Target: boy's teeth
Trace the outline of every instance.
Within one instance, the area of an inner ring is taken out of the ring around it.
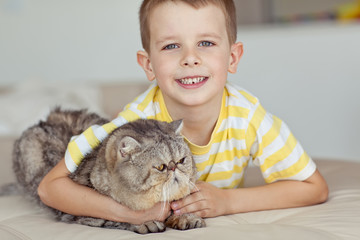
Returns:
[[[201,82],[206,78],[204,77],[197,77],[195,78],[186,78],[180,79],[180,82],[183,84],[195,84]]]

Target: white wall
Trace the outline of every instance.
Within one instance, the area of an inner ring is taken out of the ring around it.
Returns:
[[[313,156],[360,160],[359,138],[360,134],[360,50],[359,46],[360,38],[360,25],[344,25],[321,24],[312,25],[272,27],[265,29],[240,30],[238,40],[244,42],[245,52],[236,75],[230,77],[259,97],[267,109],[287,122],[289,126],[308,152]]]
[[[122,1],[116,0],[62,0],[58,1],[52,0],[0,0],[0,85],[8,84],[36,78],[48,81],[108,81],[121,79],[139,79],[143,76],[136,63],[136,52],[140,47],[140,40],[137,13],[141,0]]]
[[[245,53],[239,67],[237,74],[229,76],[231,80],[235,81],[258,96],[268,110],[286,121],[305,148],[312,156],[360,160],[359,140],[360,130],[360,72],[359,68],[360,50],[358,46],[360,41],[360,25],[341,25],[323,24],[320,25],[286,26],[262,28],[240,29],[238,39],[244,43]],[[137,13],[141,0],[122,1],[114,0],[64,0],[60,1],[38,0],[0,0],[0,86],[37,79],[55,83],[89,82],[146,81],[143,72],[136,64],[136,51],[141,48],[138,26]]]

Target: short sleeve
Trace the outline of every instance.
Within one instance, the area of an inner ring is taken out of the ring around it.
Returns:
[[[134,101],[127,105],[123,111],[119,113],[118,117],[113,120],[112,121],[101,126],[97,125],[91,126],[78,136],[74,136],[69,143],[67,149],[65,153],[65,163],[67,168],[70,172],[74,172],[83,159],[97,147],[98,147],[105,138],[113,131],[117,128],[127,123],[141,118],[144,119],[149,118],[145,112],[148,106],[152,104],[152,99],[158,88],[156,84],[152,84],[145,92],[137,97]],[[151,116],[152,112],[149,113]]]
[[[77,136],[72,137],[72,138],[68,145],[67,149],[65,153],[65,163],[67,168],[70,172],[74,172],[77,168],[77,167],[85,157],[88,154],[92,152],[95,148],[99,146],[102,141],[113,131],[117,128],[130,121],[143,117],[140,111],[134,112],[129,109],[119,114],[119,116],[110,122],[103,125],[94,125],[85,130],[84,132]]]
[[[260,167],[264,179],[268,184],[279,180],[297,180],[301,181],[305,180],[315,172],[316,168],[315,164],[291,132],[286,124],[282,120],[267,112],[265,110],[258,102],[250,120],[249,127],[247,134],[247,143],[251,144],[250,150],[250,154],[253,159],[255,165]]]

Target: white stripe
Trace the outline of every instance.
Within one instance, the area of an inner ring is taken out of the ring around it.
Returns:
[[[280,133],[274,141],[263,149],[263,154],[255,159],[254,163],[258,166],[262,165],[268,157],[272,155],[281,149],[288,138],[291,132],[290,131],[285,124],[282,124],[280,129]]]
[[[227,84],[226,87],[228,91],[232,96],[230,96],[229,101],[229,105],[240,106],[250,109],[253,104],[244,96],[239,92],[241,91],[245,92],[254,98],[257,99],[257,102],[259,102],[258,99],[251,93],[245,89],[238,86],[230,83],[231,84]],[[242,105],[243,104],[245,105]]]
[[[310,160],[306,167],[301,171],[297,174],[287,179],[292,180],[294,180],[303,181],[307,179],[314,174],[314,173],[316,169],[316,165],[312,159],[310,159]]]
[[[242,95],[238,96],[240,97],[235,97],[231,95],[230,95],[226,104],[226,107],[231,106],[239,107],[247,109],[251,109],[252,108],[252,104]],[[239,99],[240,98],[242,99]]]
[[[153,82],[144,93],[139,96],[136,101],[136,102],[141,103],[143,102],[150,92],[151,91],[157,86],[157,83],[155,82]],[[138,103],[137,105],[139,105]]]
[[[218,154],[228,150],[230,150],[232,151],[233,149],[242,150],[246,149],[246,143],[244,139],[243,140],[231,139],[227,139],[227,140],[217,143],[213,143],[209,152],[211,155],[214,154]]]
[[[259,106],[260,107],[261,106],[258,101],[254,106],[254,107],[250,109],[250,111],[248,115],[248,118],[249,124],[252,119],[255,113]]]
[[[147,117],[145,113],[136,108],[131,108],[133,107],[130,108],[128,109],[132,111],[140,117],[138,118],[144,119],[148,118]]]
[[[262,137],[272,128],[273,122],[273,116],[269,113],[266,112],[265,116],[256,132],[256,137],[254,142],[250,149],[250,153],[253,157],[259,149],[259,146],[262,142]],[[256,166],[260,166],[259,159],[261,159],[261,156],[258,156],[258,158],[254,159],[254,163]]]
[[[281,171],[287,169],[293,165],[297,162],[304,152],[304,151],[299,143],[297,143],[297,144],[291,153],[286,158],[281,161],[278,162],[269,168],[264,172],[263,171],[263,175],[265,179],[269,177],[272,173]]]
[[[83,134],[79,135],[75,140],[75,144],[76,143],[78,148],[83,156],[84,156],[93,150],[89,144],[87,140]]]
[[[194,160],[196,164],[201,163],[208,160],[210,155],[208,151],[207,153],[200,155],[193,155]]]
[[[158,85],[155,82],[153,83],[149,86],[147,90],[140,95],[132,102],[131,102],[129,106],[132,108],[137,108],[142,102],[143,104],[143,102],[148,95],[151,90]],[[124,110],[125,110],[129,108],[125,108]]]
[[[233,160],[225,161],[213,164],[207,165],[203,171],[199,171],[197,175],[199,177],[204,174],[209,173],[211,174],[219,172],[229,171],[233,171],[233,169],[235,165],[241,167],[243,166],[245,162],[248,162],[249,158],[244,156],[244,157],[239,158],[235,157],[234,158]]]
[[[227,83],[226,86],[227,89],[229,93],[237,98],[240,98],[234,101],[240,101],[238,100],[244,98],[244,96],[239,92],[242,91],[248,92],[246,90],[236,85],[231,83]],[[248,102],[246,98],[245,97],[246,101],[247,102]],[[250,92],[249,94],[251,95]]]
[[[71,137],[70,142],[74,141],[79,135],[75,135]]]
[[[69,154],[68,150],[66,150],[65,155],[65,164],[67,168],[71,173],[75,172],[75,170],[76,170],[78,166],[75,163],[71,157],[70,152]]]
[[[225,130],[229,128],[240,129],[246,129],[248,125],[248,120],[244,118],[231,116],[223,120],[218,130],[218,132],[224,131]]]
[[[262,137],[272,128],[274,120],[272,115],[268,113],[267,112],[257,131],[258,139],[260,145],[262,142]]]
[[[158,114],[159,113],[161,113],[160,103],[158,102],[152,102],[152,104],[147,107],[144,112],[147,113],[148,116],[154,116]]]
[[[134,101],[124,107],[123,111],[129,110],[129,109],[134,112],[140,117],[138,118],[146,119],[146,111],[142,112],[138,110],[138,106],[143,103],[146,98],[149,94],[157,85],[158,84],[154,83],[150,85],[147,90],[137,97]],[[146,107],[146,108],[151,107],[151,106],[153,102],[151,100]],[[122,124],[121,125],[117,125],[117,126],[121,126]]]
[[[210,149],[207,153],[200,155],[193,155],[194,161],[198,164],[209,160],[210,155],[217,154],[221,153],[228,150],[233,151],[234,149],[234,151],[238,150],[238,151],[246,149],[246,147],[245,140],[242,140],[231,139],[217,143],[213,143]]]
[[[92,129],[94,134],[99,141],[103,141],[108,135],[108,134],[102,126],[92,126]]]
[[[118,127],[119,127],[125,124],[126,122],[127,124],[127,120],[124,118],[120,116],[116,118],[111,121],[111,122],[117,126]]]
[[[211,173],[214,173],[226,171],[233,171],[234,166],[242,167],[244,164],[244,163],[248,162],[248,157],[244,157],[244,156],[240,158],[234,157],[234,159],[232,160],[226,161],[214,164],[211,170],[212,170]]]
[[[233,173],[232,177],[230,179],[222,180],[212,181],[208,182],[215,186],[219,188],[226,187],[230,186],[233,181],[238,180],[243,178],[244,172],[243,170],[241,173]]]

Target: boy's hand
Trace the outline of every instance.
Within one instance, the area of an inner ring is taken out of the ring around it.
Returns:
[[[192,213],[204,218],[210,217],[214,217],[226,214],[227,209],[226,208],[227,204],[225,190],[217,188],[209,183],[203,182],[197,182],[196,187],[190,195],[180,200],[171,203],[171,207],[175,215],[181,215],[187,213]]]
[[[141,224],[145,222],[154,220],[155,221],[164,222],[166,218],[170,216],[171,213],[170,204],[165,202],[160,202],[156,204],[151,208],[146,210],[138,211],[137,213],[139,214],[131,215],[136,218],[131,220],[130,223],[137,224]]]

